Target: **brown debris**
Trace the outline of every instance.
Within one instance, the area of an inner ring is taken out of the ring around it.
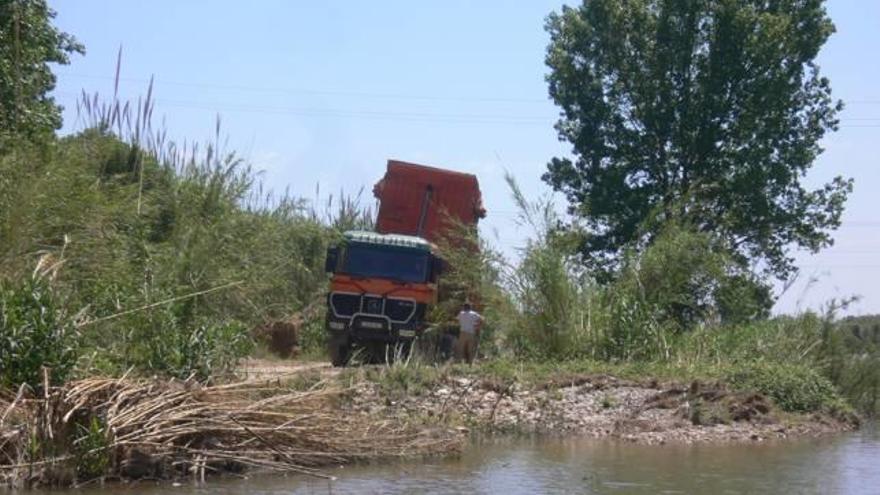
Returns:
[[[106,459],[106,469],[95,476],[114,478],[171,478],[189,475],[201,478],[207,473],[237,471],[254,468],[324,476],[317,467],[377,458],[428,455],[455,452],[463,445],[461,435],[449,430],[416,429],[392,418],[379,418],[347,413],[334,406],[348,390],[318,385],[306,391],[296,391],[277,382],[252,381],[206,386],[191,382],[114,379],[87,379],[50,389],[46,396],[29,394],[16,401],[14,394],[0,394],[0,412],[5,419],[0,425],[0,479],[11,485],[72,482],[76,477],[61,477],[56,473],[82,471],[83,459]],[[84,431],[92,424],[101,424],[102,445],[85,452],[80,446],[87,440]]]
[[[294,316],[286,320],[267,322],[253,329],[252,334],[255,340],[264,344],[272,353],[281,358],[286,359],[296,356],[299,352],[299,333],[303,323],[303,319],[298,315]]]

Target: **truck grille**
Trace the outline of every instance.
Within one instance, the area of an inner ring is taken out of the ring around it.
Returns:
[[[350,317],[360,311],[360,302],[361,296],[354,294],[347,294],[335,293],[330,295],[330,303],[333,310],[338,316],[345,317]]]
[[[416,303],[412,300],[389,298],[383,300],[382,297],[340,293],[332,293],[329,300],[332,309],[336,317],[349,318],[358,313],[369,315],[386,316],[391,320],[398,323],[407,322],[418,313]]]
[[[385,313],[392,321],[407,321],[414,312],[415,307],[415,303],[409,300],[391,299],[387,299],[385,309]]]
[[[367,314],[381,315],[383,311],[383,299],[379,297],[364,296],[362,311]]]

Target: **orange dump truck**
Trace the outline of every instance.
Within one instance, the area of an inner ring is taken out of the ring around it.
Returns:
[[[361,348],[374,357],[381,357],[390,346],[397,346],[407,353],[413,341],[423,333],[428,307],[437,301],[437,284],[443,270],[443,264],[432,242],[444,237],[457,222],[473,226],[485,215],[478,183],[474,175],[456,172],[404,162],[389,160],[385,176],[375,185],[374,194],[380,202],[375,232],[357,231],[346,232],[342,243],[327,250],[326,272],[332,273],[326,322],[331,360],[336,367],[345,365],[355,348]]]

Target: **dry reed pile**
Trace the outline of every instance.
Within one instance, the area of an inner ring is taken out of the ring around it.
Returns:
[[[293,390],[279,382],[251,381],[209,386],[189,382],[118,379],[87,379],[48,389],[37,396],[23,388],[16,393],[0,393],[0,476],[8,485],[73,484],[101,478],[167,478],[185,476],[204,478],[206,472],[238,472],[253,468],[294,472],[323,476],[317,467],[378,458],[420,456],[454,452],[460,448],[462,439],[447,430],[425,430],[405,425],[391,418],[380,418],[342,411],[336,403],[349,391],[317,385],[306,391]]]

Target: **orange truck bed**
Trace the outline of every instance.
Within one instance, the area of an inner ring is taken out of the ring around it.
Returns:
[[[380,203],[376,228],[380,234],[401,234],[418,236],[433,242],[442,237],[456,221],[469,225],[475,225],[486,213],[483,207],[478,181],[474,175],[389,159],[385,176],[375,186],[373,192]]]

